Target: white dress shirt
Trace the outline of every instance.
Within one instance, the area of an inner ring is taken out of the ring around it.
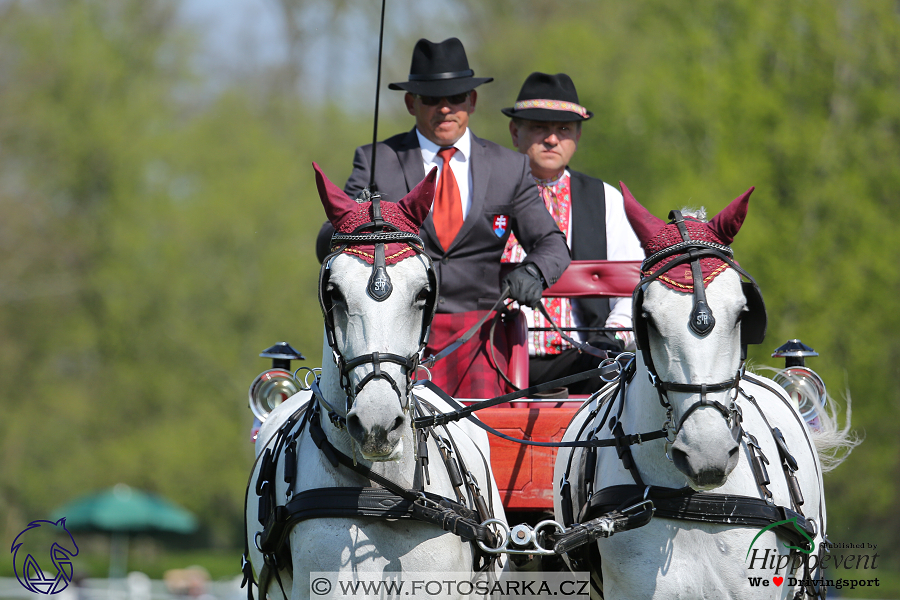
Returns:
[[[457,149],[450,161],[450,166],[454,175],[460,194],[463,220],[467,217],[471,204],[472,178],[470,164],[471,141],[470,130],[466,128],[465,133],[453,146]],[[438,155],[438,151],[442,148],[426,138],[416,129],[416,134],[419,140],[425,173],[429,173],[435,165],[439,168],[438,186],[443,166],[443,159]]]

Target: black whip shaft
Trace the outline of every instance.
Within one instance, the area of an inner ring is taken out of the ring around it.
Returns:
[[[377,191],[375,184],[376,151],[377,147],[379,107],[383,44],[385,13],[386,0],[382,0],[382,5],[380,25],[376,88],[375,99],[374,118],[373,135],[370,179],[369,184],[369,190],[373,192]]]

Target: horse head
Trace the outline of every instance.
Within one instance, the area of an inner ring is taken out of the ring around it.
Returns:
[[[734,395],[740,378],[743,344],[761,342],[765,329],[765,310],[756,284],[731,258],[731,244],[746,215],[751,188],[708,223],[673,210],[668,223],[654,216],[637,202],[622,183],[626,214],[641,243],[647,257],[642,266],[642,280],[634,295],[633,314],[638,347],[666,414],[670,457],[676,468],[684,474],[695,489],[711,489],[723,484],[739,459]],[[742,283],[742,276],[747,277],[752,283]]]
[[[433,203],[436,169],[399,202],[381,202],[380,198],[365,191],[357,200],[352,200],[324,176],[315,164],[319,194],[329,220],[335,229],[331,254],[324,260],[320,276],[319,295],[326,326],[325,356],[331,353],[335,361],[323,365],[323,392],[327,395],[326,382],[335,382],[329,393],[345,397],[344,405],[332,407],[365,459],[376,461],[397,460],[403,452],[403,436],[410,426],[408,412],[411,385],[434,311],[437,283],[430,260],[424,252],[418,232]]]

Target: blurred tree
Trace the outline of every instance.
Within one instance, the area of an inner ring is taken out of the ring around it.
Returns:
[[[259,93],[238,88],[211,99],[196,92],[203,78],[189,71],[190,38],[175,25],[174,2],[135,0],[110,5],[97,0],[16,3],[7,8],[0,26],[0,200],[4,216],[0,230],[0,382],[5,390],[0,431],[0,506],[8,533],[79,493],[123,482],[167,495],[201,515],[213,543],[237,546],[241,529],[244,486],[252,453],[245,391],[253,377],[267,365],[257,353],[280,339],[288,339],[318,365],[323,334],[315,289],[317,269],[312,242],[323,218],[309,162],[316,160],[339,181],[348,171],[355,120],[300,103],[293,94]]]

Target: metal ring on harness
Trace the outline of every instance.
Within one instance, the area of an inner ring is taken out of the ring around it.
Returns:
[[[490,554],[528,555],[552,556],[556,554],[555,550],[543,547],[541,543],[542,531],[549,527],[560,533],[565,533],[565,528],[554,520],[545,520],[540,522],[533,528],[526,524],[520,524],[510,528],[506,522],[498,519],[488,519],[482,523],[482,526],[496,525],[502,537],[498,542],[497,547],[492,548],[485,545],[481,540],[476,541],[483,552]],[[514,547],[510,547],[511,542]]]

